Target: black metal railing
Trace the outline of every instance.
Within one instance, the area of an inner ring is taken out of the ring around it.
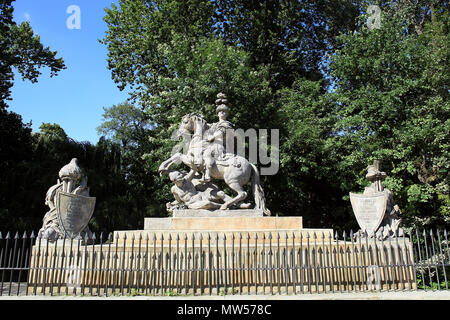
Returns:
[[[448,290],[448,277],[450,273],[450,255],[447,231],[424,231],[414,230],[405,236],[384,240],[355,236],[353,232],[341,234],[319,233],[304,229],[287,233],[267,232],[175,232],[123,231],[112,234],[87,237],[74,236],[62,238],[52,242],[32,234],[0,233],[0,295],[91,295],[95,296],[124,295],[210,295],[251,294],[288,294],[346,292],[430,290]]]

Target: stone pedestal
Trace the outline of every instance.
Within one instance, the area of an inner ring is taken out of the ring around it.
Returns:
[[[298,230],[303,228],[302,217],[258,217],[237,216],[233,217],[179,217],[157,218],[145,218],[144,223],[144,230],[171,230],[175,231],[179,230],[188,231],[198,231],[200,230],[209,231],[254,230]]]
[[[235,239],[250,237],[250,243],[263,241],[269,243],[270,238],[275,239],[279,236],[283,238],[294,235],[296,242],[301,241],[306,241],[309,234],[311,241],[316,233],[316,238],[322,240],[322,233],[324,233],[324,239],[328,240],[333,233],[332,229],[303,229],[302,217],[273,217],[263,216],[262,211],[252,210],[228,210],[211,212],[206,210],[181,210],[174,213],[174,217],[160,218],[145,218],[144,225],[144,230],[114,231],[114,238],[123,243],[123,239],[128,239],[125,243],[129,243],[132,238],[138,239],[140,237],[144,238],[156,239],[157,244],[169,245],[169,238],[175,240],[178,236],[181,240],[187,237],[192,241],[192,236],[196,245],[200,243],[202,238],[204,242],[208,237],[214,242],[219,241],[222,243],[231,244],[234,236]]]

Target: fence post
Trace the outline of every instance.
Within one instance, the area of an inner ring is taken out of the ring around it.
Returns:
[[[441,262],[444,275],[444,279],[446,288],[448,291],[448,283],[447,276],[445,268],[445,262],[446,258],[444,253],[443,252],[441,244],[441,241],[440,232],[438,228],[437,232],[439,247],[439,259]],[[442,260],[441,257],[440,259],[441,255],[443,255]],[[448,246],[448,243],[447,244]]]

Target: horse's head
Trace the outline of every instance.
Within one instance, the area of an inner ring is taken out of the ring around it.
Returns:
[[[207,128],[207,123],[203,116],[199,113],[193,112],[194,113],[190,113],[183,116],[182,119],[179,129],[180,134],[192,134],[196,135],[203,134],[203,133]]]
[[[195,113],[186,114],[182,119],[179,130],[180,134],[189,135],[193,136],[190,142],[188,154],[192,157],[192,161],[195,169],[199,169],[203,163],[203,158],[202,154],[204,149],[203,133],[207,128],[207,122],[201,114],[194,112]]]
[[[179,135],[189,135],[193,134],[194,130],[194,123],[192,120],[191,114],[187,114],[183,116],[178,130]]]

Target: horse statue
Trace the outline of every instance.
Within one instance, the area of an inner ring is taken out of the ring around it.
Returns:
[[[231,197],[220,206],[220,210],[226,210],[233,206],[238,206],[248,195],[243,188],[251,179],[252,191],[255,203],[255,209],[262,210],[266,216],[270,215],[270,210],[266,208],[264,193],[260,183],[259,173],[256,167],[245,158],[231,153],[227,153],[222,157],[216,159],[213,166],[210,171],[211,178],[224,181],[231,189],[237,193],[236,197]],[[187,153],[185,154],[178,152],[173,155],[162,163],[159,168],[160,175],[168,173],[170,168],[173,164],[178,164],[183,163],[195,172],[202,172],[205,167],[203,154],[205,150],[210,144],[203,139],[205,132],[210,128],[203,116],[197,113],[191,113],[183,116],[177,135],[191,137]]]

